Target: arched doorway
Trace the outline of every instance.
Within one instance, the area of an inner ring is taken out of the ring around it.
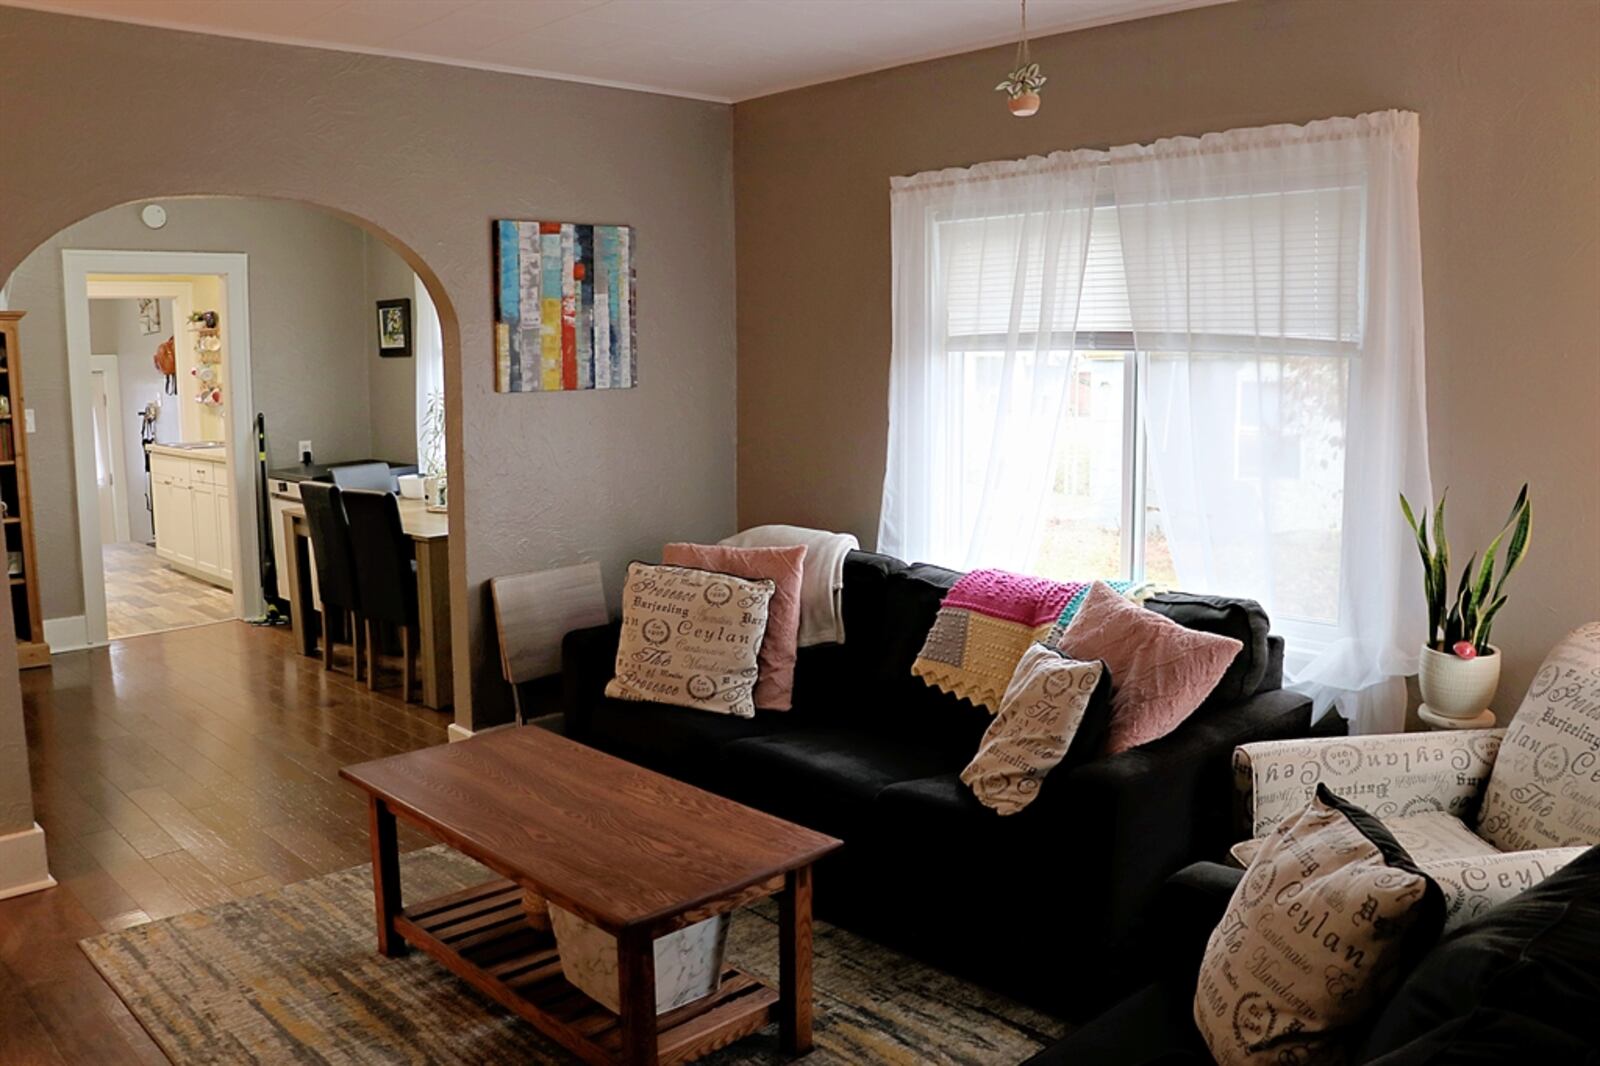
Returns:
[[[163,562],[231,588],[234,617],[259,618],[281,593],[257,561],[271,554],[282,572],[282,545],[271,546],[275,525],[262,520],[273,504],[260,493],[262,471],[299,466],[304,441],[316,466],[376,457],[444,474],[442,426],[423,432],[425,419],[443,418],[443,334],[455,331],[455,316],[438,283],[414,253],[363,220],[303,202],[263,198],[188,196],[126,203],[81,219],[29,253],[5,284],[9,307],[28,311],[29,406],[40,409],[31,446],[41,488],[56,486],[35,504],[45,616],[59,649],[94,645],[116,636],[104,622],[105,531],[139,524],[100,521],[101,487],[106,430],[94,423],[91,357],[97,355],[87,302],[89,286],[150,287],[152,300],[180,289],[188,278],[211,276],[223,282],[211,306],[184,312],[214,311],[225,357],[212,424],[168,444],[219,444],[224,454],[222,483],[190,485],[193,528],[214,538],[215,551],[230,564],[188,565],[180,546]],[[406,304],[401,352],[381,350],[378,304]],[[209,384],[198,364],[185,379],[169,385],[168,401],[188,416]],[[161,493],[132,474],[123,479],[125,506],[156,510]],[[124,422],[149,406],[122,375]],[[256,414],[266,416],[266,461],[259,461]],[[161,225],[151,225],[150,204],[162,207]],[[173,328],[178,348],[196,341]],[[192,504],[204,495],[211,520]]]

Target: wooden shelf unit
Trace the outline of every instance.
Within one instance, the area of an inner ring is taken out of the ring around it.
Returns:
[[[25,669],[50,665],[50,650],[44,638],[40,598],[38,561],[33,524],[27,458],[19,324],[25,311],[0,311],[0,393],[9,403],[8,417],[0,417],[0,499],[6,504],[6,519],[0,526],[3,530],[20,666]],[[21,557],[21,573],[10,573],[13,552]]]

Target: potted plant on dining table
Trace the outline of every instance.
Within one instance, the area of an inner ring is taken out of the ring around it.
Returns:
[[[1531,504],[1525,483],[1508,517],[1479,562],[1475,553],[1467,562],[1456,585],[1453,599],[1448,599],[1449,544],[1445,532],[1445,492],[1434,509],[1431,541],[1426,510],[1419,521],[1404,494],[1400,496],[1401,509],[1414,534],[1422,560],[1430,632],[1418,662],[1424,719],[1428,712],[1459,723],[1484,715],[1498,687],[1501,668],[1500,650],[1490,642],[1492,627],[1507,598],[1504,591],[1508,579],[1526,555],[1531,535]],[[1496,565],[1503,541],[1506,547],[1503,565],[1496,579]]]

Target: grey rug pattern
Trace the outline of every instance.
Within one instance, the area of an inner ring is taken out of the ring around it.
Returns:
[[[80,946],[168,1057],[180,1064],[292,1063],[365,1064],[562,1064],[577,1061],[526,1023],[482,997],[420,951],[392,961],[375,954],[370,868],[358,866],[276,891],[85,940]],[[1062,1035],[1066,1026],[1053,1018],[939,972],[844,930],[818,922],[814,932],[815,1049],[807,1064],[930,1063],[1000,1066],[1019,1062]],[[405,897],[421,900],[488,880],[494,875],[455,852],[438,846],[401,857]],[[776,907],[768,900],[737,913],[730,933],[729,960],[766,981],[776,979]],[[742,1066],[783,1062],[774,1025],[700,1061],[716,1066]]]

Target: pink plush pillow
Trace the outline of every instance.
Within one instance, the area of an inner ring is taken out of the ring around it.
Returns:
[[[1121,752],[1168,734],[1194,712],[1211,692],[1244,645],[1233,638],[1191,630],[1121,596],[1101,581],[1093,584],[1083,604],[1059,640],[1059,648],[1071,658],[1082,661],[1104,660],[1110,672],[1112,684],[1112,715],[1105,752]]]
[[[766,631],[758,655],[759,676],[754,690],[754,704],[760,710],[791,710],[800,618],[800,594],[806,550],[804,546],[747,548],[672,542],[663,549],[662,564],[697,568],[751,580],[771,579],[776,587],[770,603]]]

